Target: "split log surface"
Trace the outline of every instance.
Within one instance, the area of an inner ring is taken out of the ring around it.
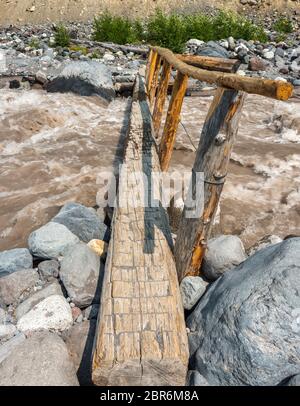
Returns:
[[[195,201],[195,205],[189,207],[185,204],[181,219],[175,246],[175,257],[178,275],[180,282],[186,275],[197,276],[200,272],[200,267],[204,254],[217,209],[220,197],[226,177],[231,153],[233,145],[238,129],[243,104],[245,96],[243,92],[218,88],[204,124],[197,151],[192,173],[190,188],[192,188],[192,196]],[[202,193],[197,198],[195,173],[202,173],[200,176],[204,182]],[[201,199],[203,202],[203,210],[194,218],[189,218],[191,212],[196,206],[196,197],[198,204]]]
[[[231,73],[237,70],[241,63],[239,60],[214,57],[203,56],[193,55],[189,55],[177,54],[176,57],[187,64],[196,67],[208,70],[218,71],[223,72],[227,72]]]
[[[112,223],[112,235],[109,247],[102,292],[101,304],[93,357],[93,380],[96,385],[120,386],[143,385],[185,385],[188,360],[188,344],[183,310],[174,260],[171,249],[172,241],[166,210],[161,207],[133,207],[129,204],[120,204],[115,208]],[[129,175],[144,172],[151,185],[151,173],[160,171],[160,165],[153,134],[152,120],[142,78],[138,75],[133,95],[132,108],[124,159]],[[142,195],[149,189],[148,182],[128,181],[121,171],[119,186],[123,188],[126,181],[130,191],[129,196]]]
[[[253,94],[257,94],[281,100],[288,100],[292,95],[293,91],[293,87],[290,83],[283,81],[279,81],[267,79],[250,77],[245,77],[230,73],[227,73],[211,71],[194,67],[187,64],[175,56],[173,52],[167,49],[159,47],[153,47],[153,50],[157,53],[177,70],[179,71],[184,75],[209,83],[213,83],[220,87],[238,90]]]
[[[155,100],[155,103],[153,111],[153,123],[155,134],[158,136],[159,131],[161,123],[163,112],[164,107],[168,91],[171,72],[171,66],[167,63],[169,62],[164,61],[160,80],[157,92],[157,96]]]

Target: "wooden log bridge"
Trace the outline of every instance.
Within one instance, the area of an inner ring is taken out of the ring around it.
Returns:
[[[154,47],[150,49],[146,73],[146,82],[141,75],[137,76],[133,91],[130,119],[124,153],[123,167],[119,175],[119,189],[111,226],[112,230],[105,270],[97,329],[94,345],[92,375],[95,385],[121,386],[126,385],[185,385],[189,354],[183,309],[179,290],[179,282],[187,275],[200,275],[201,265],[227,173],[230,156],[237,133],[243,104],[247,92],[286,101],[292,94],[293,88],[288,82],[238,76],[236,72],[239,62],[234,60],[196,56],[176,55],[164,48]],[[153,187],[152,174],[168,170],[173,149],[182,106],[189,77],[217,85],[217,89],[203,127],[191,174],[190,189],[195,206],[200,198],[203,206],[199,212],[185,202],[175,246],[172,241],[166,209],[160,200],[152,205]],[[176,72],[159,145],[156,141],[160,134],[160,129],[172,71]],[[200,172],[203,186],[201,194],[197,194],[197,176]]]

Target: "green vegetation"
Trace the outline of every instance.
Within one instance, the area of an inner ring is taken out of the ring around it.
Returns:
[[[140,40],[140,36],[142,31],[142,27],[138,21],[132,21],[126,18],[113,16],[108,13],[106,13],[94,19],[94,23],[93,28],[94,28],[93,39],[97,41],[105,41],[112,42],[120,44],[133,43]]]
[[[30,41],[29,44],[30,47],[34,49],[39,49],[40,47],[40,43],[38,39],[33,37]]]
[[[67,47],[70,45],[70,36],[68,30],[61,24],[56,28],[55,37],[55,42],[56,46]]]
[[[87,55],[88,53],[88,48],[83,46],[77,45],[71,45],[69,48],[70,50],[74,52],[78,52],[80,51],[83,55]]]
[[[146,41],[152,44],[163,46],[171,49],[175,52],[182,52],[186,41],[192,38],[196,38],[205,41],[223,39],[232,36],[235,38],[242,38],[246,40],[258,40],[262,42],[267,42],[267,36],[262,25],[256,25],[246,18],[230,12],[220,11],[216,16],[209,16],[202,13],[198,13],[193,15],[181,15],[177,14],[167,15],[158,9],[155,14],[146,21],[132,20],[125,18],[113,16],[107,12],[103,15],[94,19],[94,39],[98,41],[109,41],[121,44]]]
[[[285,33],[287,34],[293,32],[293,26],[292,22],[289,18],[285,17],[281,17],[277,19],[272,28],[276,31],[280,33]]]

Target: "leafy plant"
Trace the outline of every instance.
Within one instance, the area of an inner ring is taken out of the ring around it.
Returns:
[[[70,36],[68,31],[65,26],[64,27],[61,23],[56,29],[55,36],[55,42],[56,46],[67,47],[70,45]]]
[[[141,30],[140,24],[137,21],[133,22],[126,18],[115,16],[113,16],[107,12],[102,15],[98,17],[95,17],[93,27],[94,31],[93,35],[93,39],[97,41],[104,41],[113,42],[119,44],[133,43],[139,39],[138,36]]]
[[[287,34],[293,32],[293,26],[292,22],[289,18],[285,17],[282,16],[277,19],[273,25],[273,29],[278,32]]]
[[[34,49],[39,49],[40,45],[40,43],[38,39],[36,38],[32,38],[29,43],[29,46]]]

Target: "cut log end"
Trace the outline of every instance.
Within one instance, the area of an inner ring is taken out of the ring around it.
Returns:
[[[276,98],[279,100],[286,101],[290,98],[292,97],[293,91],[293,86],[289,83],[282,81],[278,81],[278,84],[276,92]]]

